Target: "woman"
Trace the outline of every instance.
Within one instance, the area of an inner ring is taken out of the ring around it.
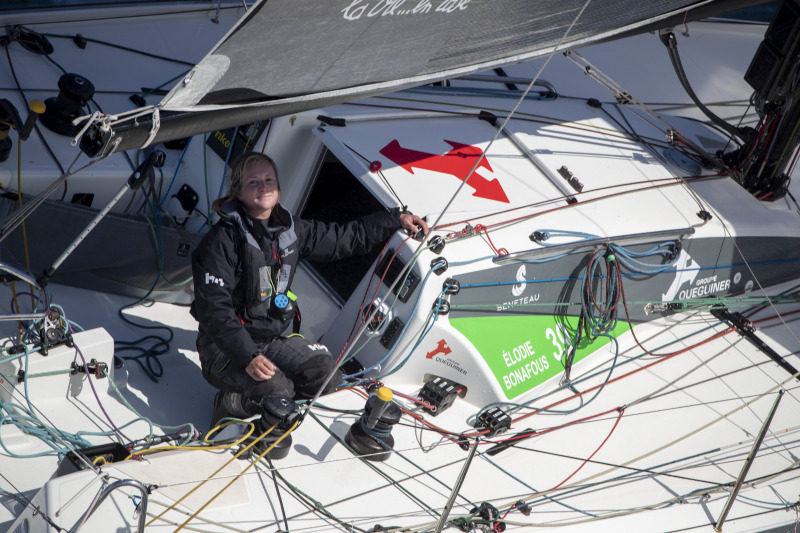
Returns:
[[[275,161],[262,153],[246,152],[233,162],[228,195],[214,202],[213,207],[221,218],[204,237],[193,254],[194,300],[191,311],[199,323],[197,345],[204,378],[221,391],[215,399],[214,423],[223,416],[247,417],[258,414],[260,400],[271,393],[296,398],[312,398],[332,374],[322,394],[329,393],[341,383],[341,374],[327,347],[309,342],[297,334],[286,335],[288,329],[299,317],[290,288],[300,257],[328,261],[363,253],[382,243],[399,227],[427,233],[428,227],[420,217],[394,209],[378,213],[344,224],[325,223],[298,219],[280,205],[280,187]]]

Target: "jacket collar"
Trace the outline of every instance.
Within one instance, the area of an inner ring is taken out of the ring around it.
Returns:
[[[220,213],[221,217],[239,228],[245,236],[248,243],[255,247],[261,249],[253,235],[259,235],[265,232],[271,234],[272,238],[292,229],[293,223],[291,215],[281,204],[277,204],[273,210],[270,217],[265,225],[261,220],[254,219],[247,214],[243,205],[238,200],[232,199],[223,203],[220,209]]]

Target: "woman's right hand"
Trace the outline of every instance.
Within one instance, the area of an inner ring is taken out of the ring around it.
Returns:
[[[256,381],[264,381],[270,379],[275,374],[276,366],[268,359],[264,355],[260,354],[254,357],[245,369],[248,374]]]

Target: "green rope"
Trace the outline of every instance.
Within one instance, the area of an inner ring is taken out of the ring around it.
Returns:
[[[680,304],[680,308],[676,309],[677,312],[692,310],[710,309],[716,306],[723,305],[729,308],[745,308],[767,303],[771,301],[774,305],[800,303],[800,295],[792,296],[777,297],[770,299],[759,297],[726,297],[661,301],[637,301],[625,300],[629,306],[655,304]],[[515,305],[514,309],[525,307],[581,306],[582,302],[571,302],[535,302]],[[494,303],[451,304],[450,309],[471,309],[494,308],[498,305]]]
[[[28,379],[38,377],[43,377],[56,375],[65,374],[72,372],[72,369],[68,369],[64,370],[58,370],[28,374],[24,374],[24,379]],[[20,378],[18,374],[4,374],[0,373],[0,377],[10,380],[16,379]]]
[[[153,244],[156,250],[156,254],[160,257],[161,252],[158,245],[158,240],[156,231],[150,218],[146,213],[141,213],[143,217],[148,224],[151,234],[153,240]],[[180,287],[185,285],[192,281],[192,276],[183,281],[175,282],[168,279],[165,275],[162,266],[160,269],[160,278],[164,280],[168,284],[174,287]],[[173,217],[165,212],[161,212],[162,215],[174,221]],[[160,259],[158,264],[161,264]]]

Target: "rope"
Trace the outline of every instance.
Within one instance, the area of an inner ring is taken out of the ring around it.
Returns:
[[[387,481],[390,486],[394,487],[399,491],[406,496],[413,502],[419,505],[421,509],[438,518],[439,514],[431,507],[408,489],[392,478],[363,456],[354,453],[361,462]],[[325,430],[342,445],[347,449],[352,451],[343,439],[339,435],[335,433],[326,425],[322,423],[312,411],[308,411],[308,414]]]
[[[273,425],[247,445],[240,450],[221,466],[200,483],[196,485],[185,494],[174,502],[158,515],[150,520],[145,526],[149,526],[192,494],[203,486],[207,482],[213,480],[215,476],[223,470],[230,464],[244,454],[249,453],[252,448],[275,429],[277,425]],[[250,468],[257,462],[253,461],[240,473],[222,489],[202,506],[192,515],[175,531],[176,533],[193,519],[215,499],[226,490]],[[262,458],[287,435],[291,433],[299,423],[297,421],[293,426],[262,453],[257,459]]]

